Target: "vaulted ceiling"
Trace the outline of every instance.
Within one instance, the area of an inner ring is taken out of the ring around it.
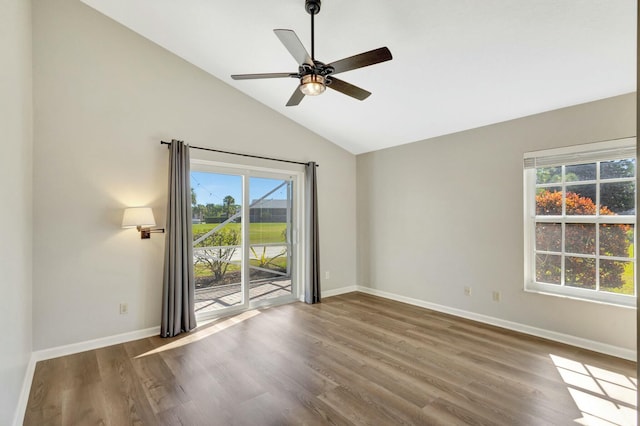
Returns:
[[[296,107],[284,106],[298,84],[295,78],[233,81],[230,74],[282,72],[297,72],[297,63],[273,33],[276,28],[293,29],[310,52],[310,17],[304,9],[304,0],[251,0],[233,1],[211,0],[82,0],[87,4],[312,131],[356,154],[420,140],[625,93],[636,91],[636,0],[325,0],[315,20],[315,58],[327,63],[386,45],[394,55],[391,61],[341,74],[341,79],[372,92],[368,99],[359,101],[332,90],[316,97],[307,97]]]

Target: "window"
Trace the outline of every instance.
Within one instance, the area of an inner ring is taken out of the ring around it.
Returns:
[[[525,290],[559,295],[629,306],[636,306],[635,274],[636,172],[635,138],[529,153],[524,155],[525,215]]]

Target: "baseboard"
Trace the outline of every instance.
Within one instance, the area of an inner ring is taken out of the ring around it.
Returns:
[[[14,415],[13,424],[15,426],[19,426],[23,424],[26,409],[30,392],[32,382],[35,370],[36,361],[32,351],[25,373],[22,386],[17,405]]]
[[[67,345],[60,346],[42,350],[34,351],[34,354],[36,362],[49,359],[73,354],[86,351],[140,339],[160,334],[160,326],[149,328],[90,340]]]
[[[86,351],[135,340],[160,334],[160,326],[139,330],[76,343],[42,350],[34,351],[32,355],[36,362]],[[354,285],[325,291],[321,293],[321,297],[329,297],[346,293],[357,291],[358,287]],[[299,300],[304,301],[303,296]]]
[[[335,289],[327,290],[322,290],[321,293],[321,297],[328,297],[335,296],[352,292],[357,291],[358,291],[358,287],[354,285],[350,286],[348,286]]]
[[[505,320],[485,315],[446,306],[379,290],[361,286],[356,286],[357,291],[425,308],[459,317],[476,321],[527,334],[601,353],[637,362],[637,355],[636,351],[578,337]]]

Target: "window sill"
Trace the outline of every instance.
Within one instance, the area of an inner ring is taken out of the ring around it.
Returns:
[[[524,291],[526,293],[532,293],[546,296],[550,296],[559,298],[591,303],[604,305],[627,309],[637,309],[636,298],[630,298],[630,300],[633,300],[633,304],[626,304],[594,299],[590,298],[582,297],[575,295],[564,294],[546,291],[539,289],[533,289],[525,288]]]

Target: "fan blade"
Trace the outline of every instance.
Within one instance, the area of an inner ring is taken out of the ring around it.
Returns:
[[[331,77],[331,84],[327,85],[327,87],[335,90],[349,96],[362,101],[372,94],[365,90],[351,84],[338,79],[334,77]]]
[[[300,40],[293,30],[283,29],[275,29],[274,32],[296,61],[299,66],[305,63],[313,66],[313,61]]]
[[[265,73],[261,74],[251,74],[231,75],[231,78],[235,80],[257,79],[278,78],[294,77],[298,77],[298,73]]]
[[[294,92],[287,103],[286,106],[295,106],[299,104],[305,96],[300,90],[297,86]]]
[[[333,74],[337,74],[343,72],[368,66],[393,59],[391,53],[387,47],[383,47],[339,60],[328,65],[334,68]]]

